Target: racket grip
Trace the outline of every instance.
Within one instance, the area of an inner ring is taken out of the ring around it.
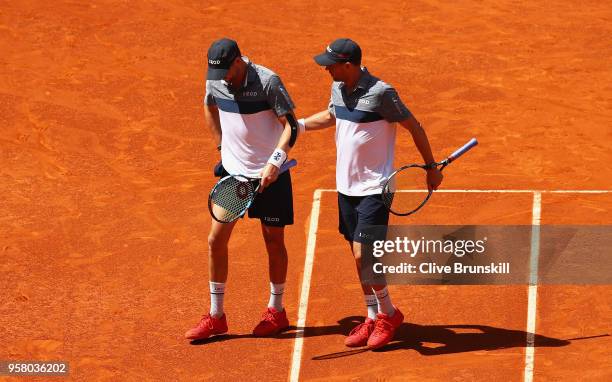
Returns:
[[[471,140],[451,154],[448,159],[449,163],[453,161],[461,156],[478,144],[478,142],[476,138],[472,138]]]
[[[292,159],[286,162],[282,165],[281,166],[279,170],[279,173],[283,173],[290,169],[291,168],[296,166],[297,165],[297,161],[296,159]]]

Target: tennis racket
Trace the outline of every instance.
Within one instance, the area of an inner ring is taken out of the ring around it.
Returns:
[[[243,216],[250,207],[257,196],[260,185],[261,178],[252,178],[240,175],[228,175],[219,180],[215,185],[209,194],[208,205],[210,213],[214,220],[221,223],[229,223]],[[297,165],[297,161],[293,159],[280,166],[279,175]]]
[[[412,164],[401,167],[391,174],[384,184],[382,195],[383,202],[389,211],[394,214],[400,216],[407,216],[413,214],[423,207],[432,195],[432,190],[427,191],[415,190],[414,186],[422,183],[426,176],[427,166],[419,164]],[[447,166],[478,144],[477,139],[473,138],[472,139],[441,162],[433,163],[432,166],[439,167],[441,171]]]

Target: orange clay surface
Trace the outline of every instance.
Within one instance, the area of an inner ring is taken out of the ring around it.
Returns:
[[[267,261],[258,221],[245,219],[234,232],[230,246],[230,271],[225,304],[231,334],[206,343],[190,344],[181,337],[208,309],[207,234],[211,221],[205,204],[218,154],[203,120],[205,53],[210,42],[225,35],[237,39],[244,54],[279,73],[303,117],[327,107],[331,77],[311,60],[334,38],[349,36],[360,43],[368,70],[395,86],[405,102],[425,128],[439,160],[474,135],[481,145],[445,171],[444,189],[611,189],[612,87],[612,10],[606,2],[561,1],[551,5],[497,1],[461,4],[428,1],[394,2],[351,1],[350,5],[325,1],[260,2],[256,1],[209,2],[31,1],[4,2],[0,11],[0,325],[0,360],[69,360],[70,380],[95,381],[158,380],[285,381],[290,372],[295,330],[270,340],[249,337],[268,299]],[[393,300],[407,317],[394,342],[377,352],[346,352],[343,337],[365,310],[348,248],[336,230],[337,212],[334,193],[323,193],[300,375],[302,380],[518,381],[524,377],[527,286],[391,286]],[[611,286],[543,286],[539,287],[534,380],[612,380]],[[303,135],[290,155],[300,162],[293,172],[296,224],[286,230],[290,263],[285,300],[291,323],[296,323],[313,190],[335,187],[334,130],[330,129]],[[531,224],[531,194],[439,194],[413,218],[393,219],[394,224]],[[612,195],[543,194],[542,224],[611,224]],[[398,132],[396,164],[420,161],[408,132]]]

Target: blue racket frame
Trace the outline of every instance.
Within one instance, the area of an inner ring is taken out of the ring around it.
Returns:
[[[473,138],[441,162],[436,162],[429,165],[419,164],[412,164],[403,166],[396,170],[388,177],[383,186],[382,195],[383,202],[389,211],[396,216],[408,216],[417,212],[425,205],[430,198],[434,190],[428,190],[428,194],[420,204],[414,209],[408,212],[400,212],[392,210],[392,202],[395,192],[390,192],[390,184],[394,176],[400,172],[409,168],[413,168],[417,167],[426,170],[429,168],[440,167],[440,171],[478,144],[477,138]]]

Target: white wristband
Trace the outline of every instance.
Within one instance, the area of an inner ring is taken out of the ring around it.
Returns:
[[[276,148],[273,153],[270,157],[267,163],[268,163],[272,164],[278,168],[280,168],[287,158],[287,154],[281,149],[280,148]]]
[[[300,135],[301,133],[305,132],[305,118],[303,118],[298,120],[299,130]]]

